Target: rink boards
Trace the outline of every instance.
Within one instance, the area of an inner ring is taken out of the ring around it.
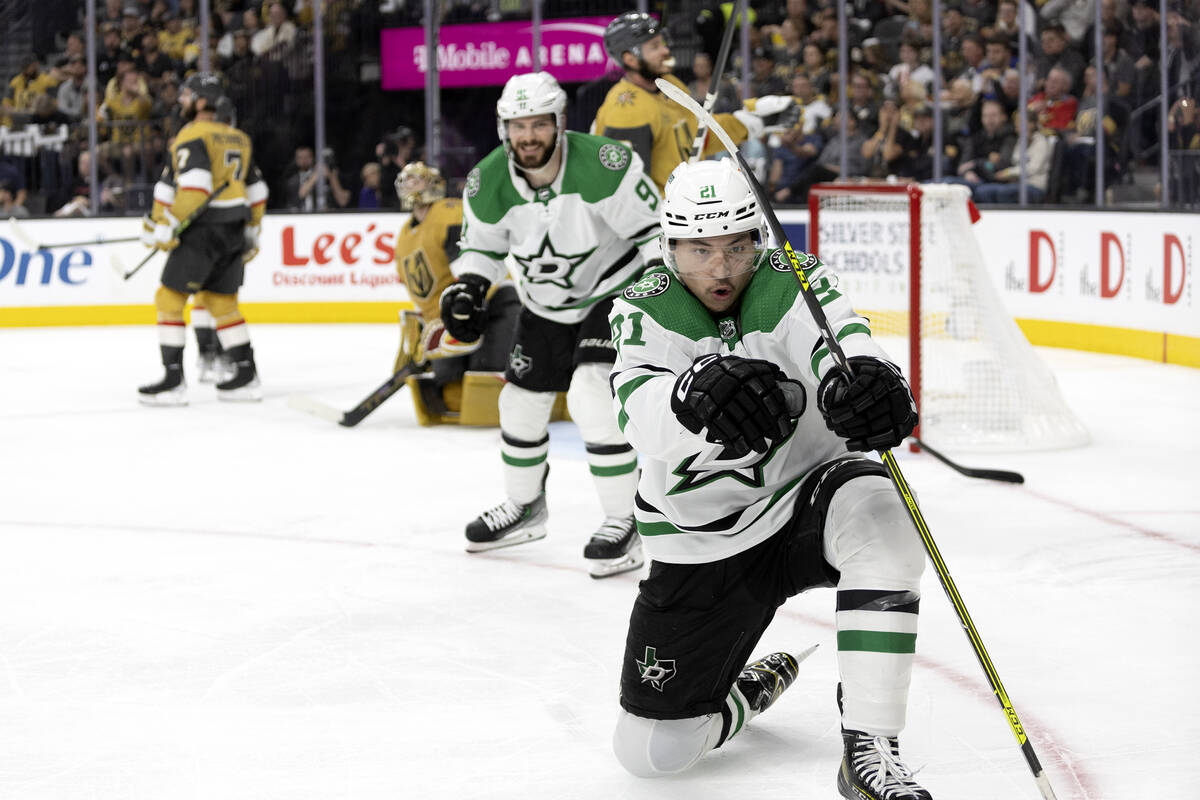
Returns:
[[[1121,354],[1200,367],[1200,302],[1194,277],[1200,252],[1200,226],[1195,215],[1169,213],[987,210],[975,228],[991,280],[1033,344]],[[241,296],[247,317],[255,322],[390,322],[411,303],[394,267],[395,234],[408,215],[400,213],[299,215],[270,214],[264,219],[260,253],[248,266]],[[141,225],[137,218],[32,220],[0,223],[0,326],[137,324],[154,322],[152,299],[165,257],[158,253],[130,280],[121,278],[149,252],[138,243],[98,244],[96,240],[137,236]],[[901,261],[907,244],[893,235],[876,235],[890,226],[868,223],[842,232],[841,250],[859,248],[873,257],[846,260],[867,269],[888,269]],[[806,245],[807,211],[780,211],[781,220],[798,250]],[[38,245],[73,245],[38,250]]]

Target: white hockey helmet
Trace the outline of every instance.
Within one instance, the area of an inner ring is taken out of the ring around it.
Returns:
[[[665,264],[675,273],[680,273],[675,258],[676,240],[720,237],[743,232],[751,232],[754,242],[754,256],[750,269],[757,269],[767,245],[767,230],[764,216],[749,184],[731,158],[679,164],[669,177],[665,186],[660,218],[662,231],[662,250]]]
[[[514,76],[507,81],[496,106],[498,136],[510,158],[512,158],[512,150],[505,123],[510,120],[545,114],[554,114],[558,134],[555,144],[560,144],[565,135],[567,96],[554,77],[547,72],[542,71]]]

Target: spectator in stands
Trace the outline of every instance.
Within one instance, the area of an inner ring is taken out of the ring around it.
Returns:
[[[372,161],[362,166],[361,177],[362,186],[358,194],[357,207],[361,209],[377,209],[381,207],[380,183],[381,165],[377,162]]]
[[[1104,30],[1102,38],[1102,50],[1105,73],[1106,91],[1126,101],[1132,101],[1134,85],[1136,80],[1136,68],[1132,59],[1119,45],[1122,29],[1115,23]]]
[[[803,69],[810,79],[815,90],[819,93],[824,95],[829,93],[830,87],[830,71],[825,49],[814,43],[810,42],[805,44],[803,51]]]
[[[866,165],[862,153],[862,145],[865,138],[860,132],[857,117],[850,115],[847,119],[847,137],[844,141],[838,134],[831,136],[814,163],[802,170],[795,181],[790,185],[777,190],[773,198],[778,202],[806,203],[809,190],[813,184],[837,179],[841,175],[840,164],[843,146],[847,154],[847,171],[846,178],[864,175]],[[835,114],[830,123],[830,128],[833,132],[838,130],[840,114]]]
[[[119,27],[122,21],[123,13],[123,7],[122,0],[105,0],[103,9],[97,10],[97,23],[102,26],[108,24]]]
[[[791,114],[795,114],[793,123],[801,126],[804,135],[817,134],[834,112],[825,96],[817,92],[809,76],[802,72],[797,72],[793,77],[791,86],[794,103],[793,107],[785,112],[785,120],[791,121]]]
[[[1175,101],[1168,115],[1168,123],[1169,145],[1171,149],[1200,151],[1200,114],[1197,110],[1197,100],[1190,96],[1184,96]]]
[[[1117,48],[1125,50],[1128,48],[1126,23],[1122,18],[1116,0],[1101,0],[1101,30],[1106,32],[1111,29],[1117,32],[1118,38]],[[1081,42],[1081,51],[1087,63],[1094,63],[1095,55],[1094,47],[1095,31],[1094,19],[1089,19],[1087,30]]]
[[[325,181],[327,207],[346,208],[351,198],[350,192],[343,187],[331,152],[328,148],[320,164],[315,161],[313,148],[305,145],[296,148],[293,166],[285,182],[286,188],[285,193],[287,208],[294,210],[312,211],[317,209],[318,181]]]
[[[158,79],[168,72],[178,72],[178,66],[170,57],[160,50],[157,32],[147,29],[141,37],[141,49],[135,60],[135,68],[141,73],[151,78]]]
[[[96,65],[97,87],[106,87],[117,72],[117,60],[121,53],[119,28],[111,23],[106,23],[101,27],[102,47],[98,50]]]
[[[751,79],[749,85],[749,97],[760,97],[768,95],[779,95],[787,93],[787,86],[781,78],[775,74],[775,54],[773,49],[769,47],[760,47],[753,51],[751,63],[752,69]]]
[[[392,133],[385,136],[383,141],[376,145],[376,156],[381,166],[380,190],[382,208],[399,208],[400,204],[395,188],[395,181],[404,165],[412,160],[416,142],[414,132],[406,126],[400,126]]]
[[[29,217],[29,211],[21,204],[16,201],[16,189],[12,184],[7,181],[0,181],[0,217],[5,219],[13,217],[22,218]]]
[[[288,19],[286,10],[281,2],[275,0],[269,4],[267,13],[268,24],[251,38],[251,49],[257,57],[268,56],[278,58],[291,49],[294,43],[296,34],[296,26]]]
[[[1068,93],[1081,87],[1085,63],[1081,54],[1069,45],[1067,34],[1063,25],[1055,22],[1044,27],[1041,32],[1041,53],[1035,61],[1035,75],[1039,82],[1044,82],[1052,69],[1056,67],[1065,71],[1070,79],[1067,89]]]
[[[120,92],[126,75],[130,73],[137,74],[135,60],[132,54],[123,50],[118,54],[116,62],[116,73],[104,88],[103,102],[107,103],[115,101]],[[148,85],[138,75],[141,93],[148,94]]]
[[[1078,100],[1070,94],[1071,76],[1067,70],[1059,67],[1054,67],[1047,73],[1044,90],[1036,94],[1030,99],[1028,107],[1039,115],[1039,127],[1047,128],[1054,131],[1062,131],[1070,127],[1075,118],[1078,107]]]
[[[970,81],[962,76],[954,79],[943,94],[942,103],[944,111],[943,122],[947,134],[946,141],[952,142],[969,135],[971,131],[977,128],[978,96],[972,89]]]
[[[1044,20],[1051,21],[1063,29],[1065,35],[1074,46],[1081,43],[1085,32],[1095,18],[1095,0],[1048,0],[1044,4],[1040,4],[1039,14]]]
[[[974,23],[965,17],[957,0],[948,0],[942,6],[942,38],[941,47],[943,74],[953,75],[961,72],[964,67],[962,51],[962,44],[965,37],[974,31],[968,25]]]
[[[887,98],[881,103],[878,114],[878,126],[873,135],[862,142],[861,150],[865,163],[864,172],[867,177],[879,179],[896,174],[896,166],[904,152],[900,139],[908,137],[900,124],[899,107],[894,99]]]
[[[961,45],[962,69],[952,77],[969,80],[973,93],[979,94],[985,90],[985,83],[984,72],[988,68],[985,58],[985,47],[983,39],[977,34],[972,34],[964,36]]]
[[[122,17],[120,31],[122,49],[132,52],[138,48],[142,39],[143,23],[140,11],[136,5],[129,4],[125,7]]]
[[[939,155],[934,148],[934,125],[933,110],[931,106],[925,105],[913,110],[911,127],[903,131],[898,140],[902,150],[900,157],[891,165],[896,176],[918,182],[927,182],[933,179],[935,159],[940,157],[942,161],[943,174],[950,172],[950,162],[944,153]]]
[[[803,64],[803,55],[804,43],[796,23],[791,18],[785,18],[778,27],[780,42],[775,47],[775,62],[777,75],[786,82]]]
[[[1063,134],[1065,153],[1063,159],[1064,193],[1076,192],[1075,199],[1084,202],[1093,202],[1095,194],[1095,173],[1097,90],[1095,65],[1089,65],[1085,71],[1085,86],[1074,121]],[[1117,131],[1125,128],[1130,112],[1129,107],[1111,93],[1111,87],[1106,87],[1104,117],[1103,124],[1105,135],[1105,185],[1110,186],[1117,180],[1122,168],[1120,162],[1122,144]]]
[[[932,19],[932,8],[930,0],[908,0],[908,20],[901,33],[903,39],[925,42],[931,42],[934,35]]]
[[[242,67],[250,64],[254,57],[250,44],[251,40],[249,33],[246,29],[240,29],[232,32],[232,46],[228,56],[221,58],[221,69],[226,72],[233,72]]]
[[[694,79],[688,86],[691,96],[703,105],[708,92],[713,72],[711,56],[702,51],[698,51],[693,58],[692,67]],[[730,80],[727,75],[723,75],[714,105],[712,109],[712,113],[731,113],[742,108],[737,86]]]
[[[63,73],[68,77],[59,85],[56,97],[59,110],[76,120],[80,120],[83,116],[85,105],[87,101],[87,70],[86,61],[83,56],[75,55],[69,57]]]
[[[164,16],[165,24],[164,29],[158,32],[160,49],[168,56],[177,62],[182,63],[185,57],[185,52],[194,39],[194,32],[192,28],[185,26],[182,17],[176,12],[169,12]]]
[[[856,128],[863,138],[874,133],[877,126],[877,118],[878,106],[875,99],[874,88],[868,75],[861,71],[855,71],[851,77],[851,87],[849,101],[850,114],[857,120]]]
[[[241,29],[245,32],[251,41],[262,29],[262,19],[253,8],[249,8],[243,12]]]
[[[0,123],[12,126],[13,113],[28,113],[32,111],[34,100],[39,96],[56,88],[57,83],[51,75],[42,71],[40,58],[35,55],[30,55],[24,59],[22,70],[10,81],[0,105]]]
[[[73,57],[77,56],[86,60],[86,42],[78,32],[73,32],[68,34],[65,45],[64,51],[60,54],[60,58],[67,62]]]
[[[915,81],[923,85],[927,95],[931,94],[935,77],[933,70],[930,66],[921,62],[921,54],[919,44],[911,40],[902,42],[899,48],[899,61],[888,73],[884,92],[885,96],[895,99],[900,96],[900,85],[908,81]]]
[[[1041,202],[1047,190],[1053,148],[1049,137],[1037,125],[1037,113],[1031,109],[1024,116],[1023,122],[1027,127],[1028,142],[1025,159],[1027,188],[1027,199],[1032,202]],[[1014,164],[996,172],[994,181],[982,183],[974,189],[973,196],[976,203],[1018,203],[1020,174],[1019,157],[1018,153],[1014,155]]]
[[[961,152],[956,178],[948,178],[946,182],[962,183],[973,189],[984,183],[996,182],[996,173],[1012,165],[1018,137],[1009,123],[1009,117],[1003,104],[997,100],[984,100],[981,109],[981,128],[960,141]]]
[[[981,74],[985,82],[992,82],[998,88],[1006,71],[1014,66],[1011,40],[1007,37],[1002,35],[996,35],[986,41],[985,48],[985,62]]]
[[[1037,12],[1027,0],[1000,0],[996,8],[996,16],[994,22],[982,31],[986,37],[1003,36],[1011,42],[1014,54],[1019,50],[1019,31],[1018,12],[1025,17],[1025,32],[1028,51],[1031,56],[1037,52],[1036,38],[1038,27]]]
[[[74,119],[59,110],[54,96],[50,94],[42,94],[35,99],[33,108],[27,124],[36,126],[46,133],[50,133],[64,125],[69,125]]]

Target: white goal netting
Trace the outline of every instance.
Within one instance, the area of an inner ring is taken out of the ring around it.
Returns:
[[[990,450],[1029,450],[1073,447],[1088,443],[1089,433],[1064,402],[1056,381],[1004,307],[984,265],[983,256],[972,231],[968,206],[969,190],[957,185],[925,185],[918,187],[818,187],[813,190],[814,251],[835,270],[860,313],[870,318],[873,335],[903,369],[913,384],[921,416],[919,435],[935,447]],[[919,244],[910,241],[912,230],[919,230]],[[913,304],[919,304],[919,314],[913,315]]]

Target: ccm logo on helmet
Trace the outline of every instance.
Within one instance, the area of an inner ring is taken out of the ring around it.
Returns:
[[[693,217],[694,220],[702,220],[722,218],[729,216],[730,211],[726,210],[727,211],[715,212],[711,212],[698,214]]]

